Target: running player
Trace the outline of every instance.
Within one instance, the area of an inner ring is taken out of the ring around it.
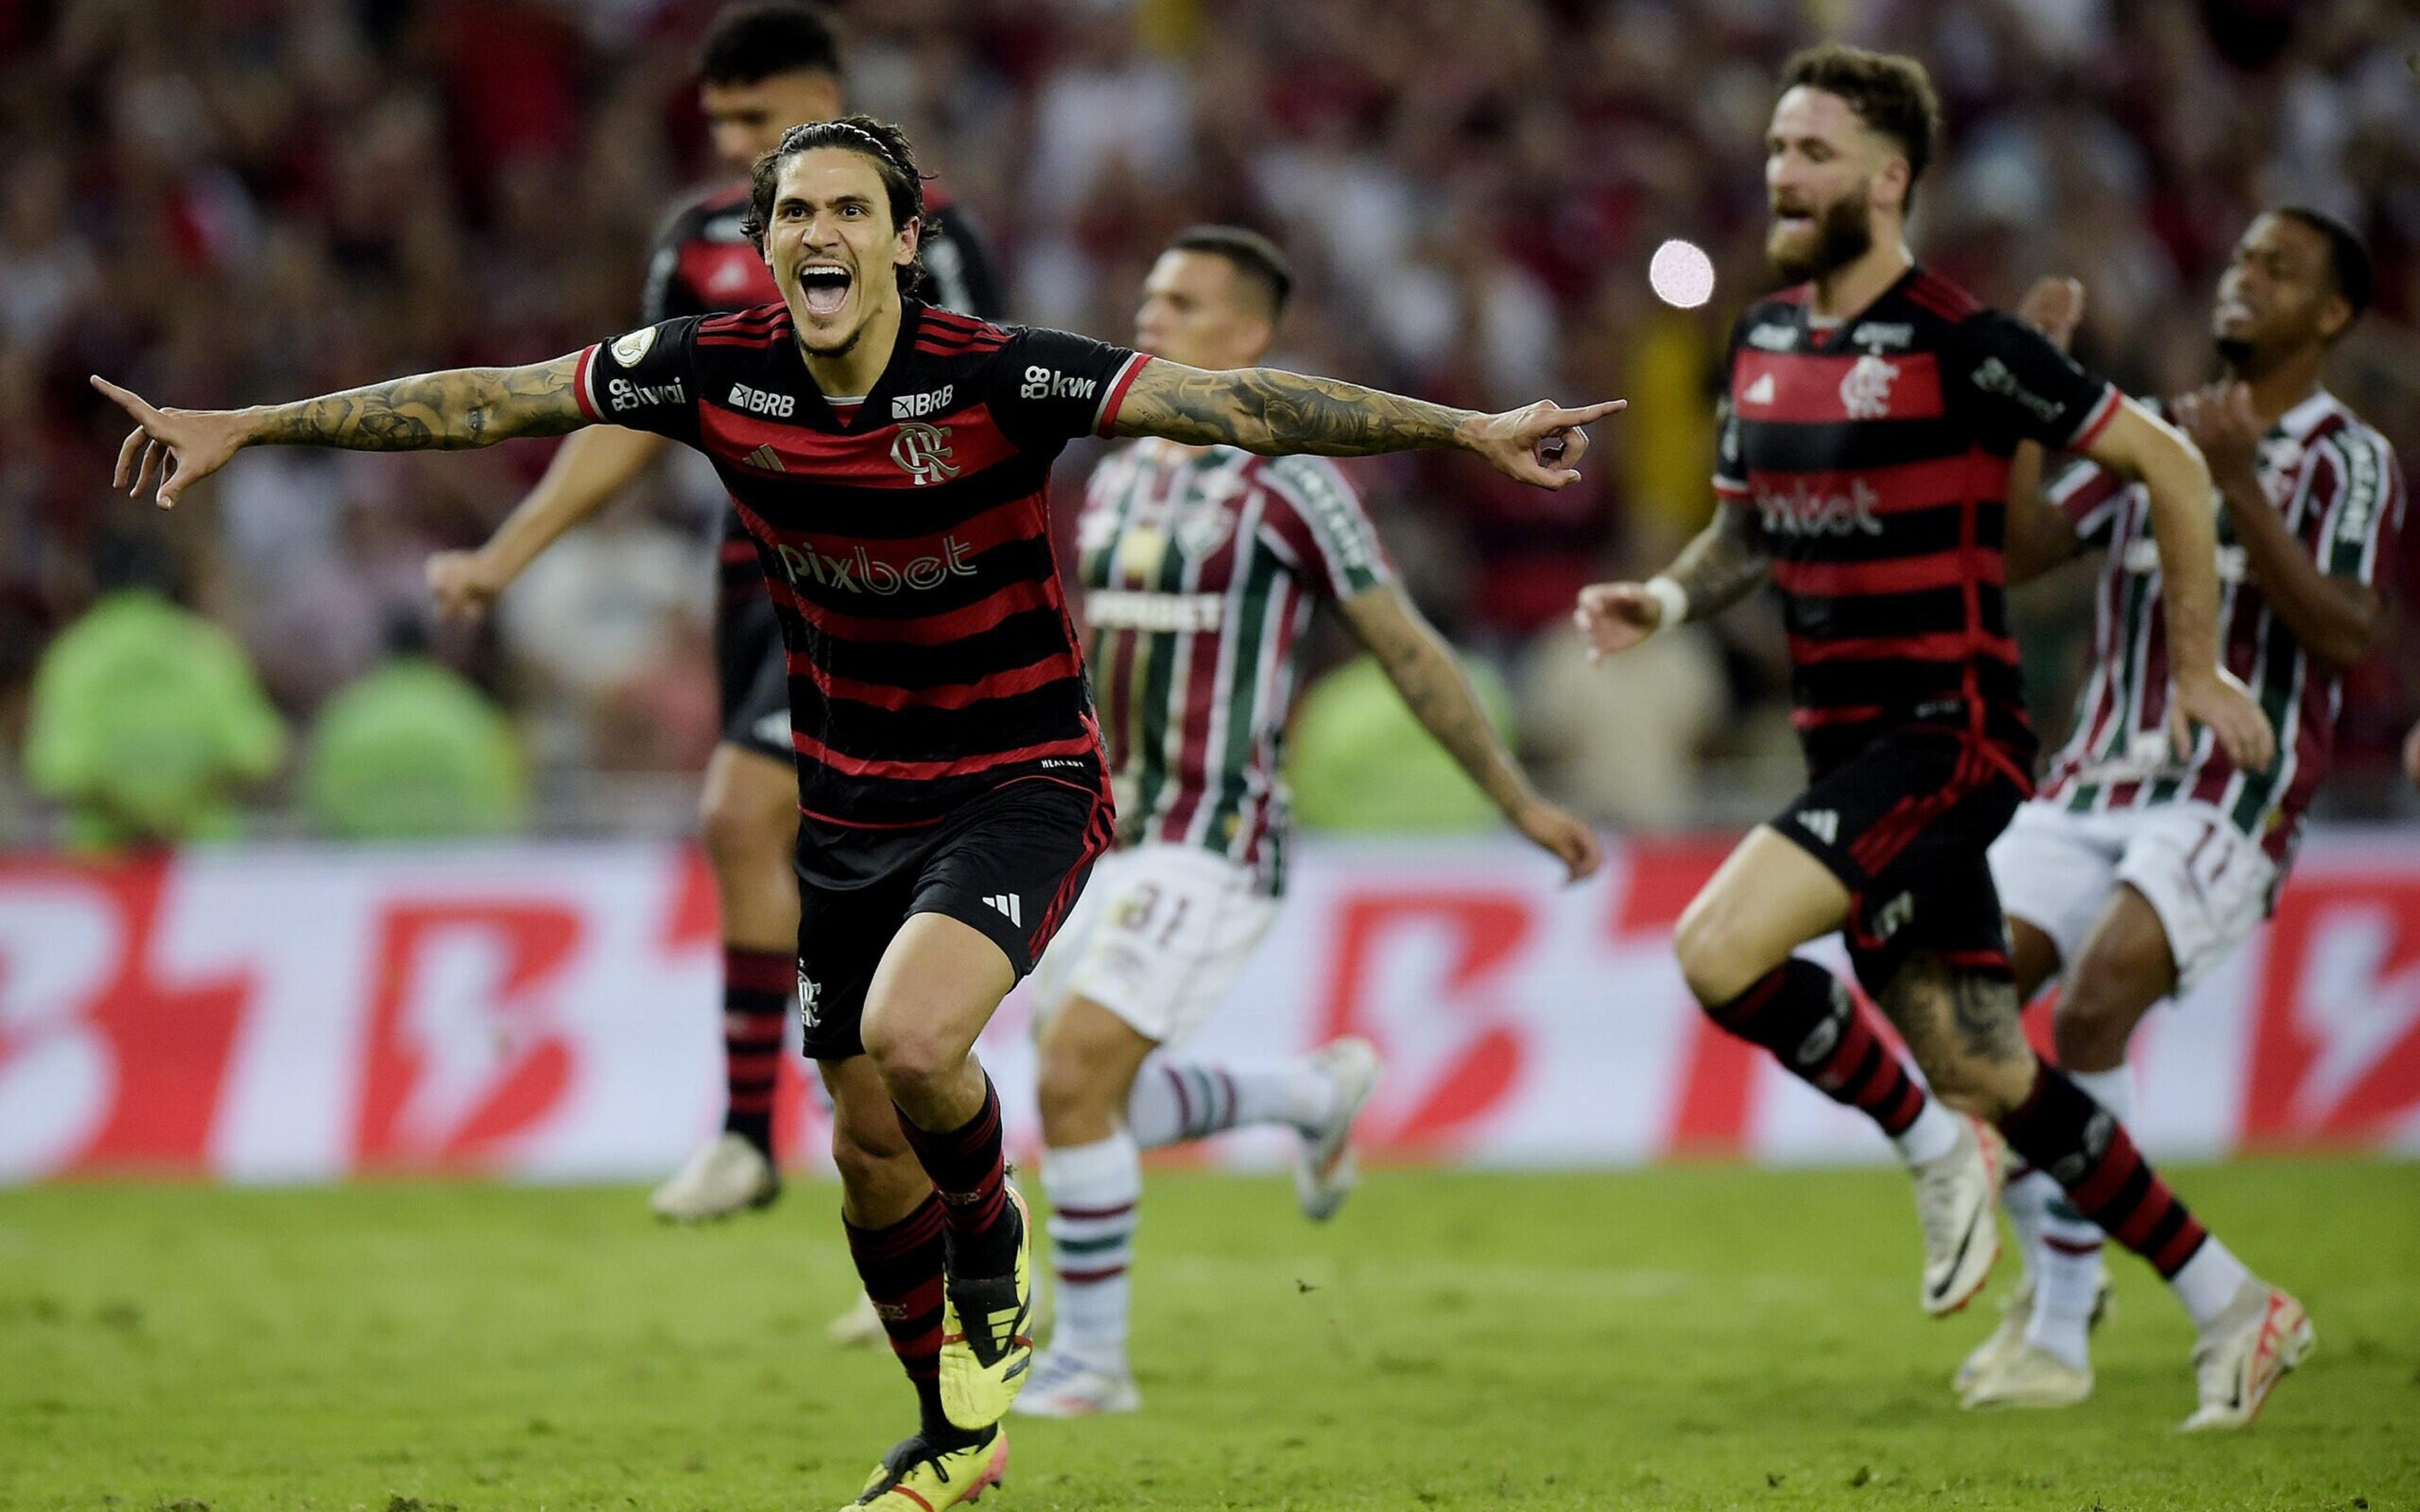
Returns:
[[[2310,1339],[2293,1300],[2256,1280],[2177,1200],[2116,1122],[2057,1068],[2040,1065],[2024,1039],[1986,849],[2029,791],[2034,748],[2005,621],[2003,532],[2009,459],[2020,440],[2077,451],[2148,488],[2175,685],[2167,717],[2202,723],[2242,765],[2265,767],[2273,746],[2267,720],[2218,661],[2209,472],[2189,442],[2016,320],[1992,312],[1916,265],[1903,241],[1908,197],[1937,136],[1937,105],[1920,63],[1831,43],[1791,60],[1766,140],[1771,259],[1794,286],[1744,312],[1731,347],[1714,520],[1664,577],[1584,590],[1575,615],[1600,655],[1730,605],[1769,577],[1780,593],[1810,788],[1734,851],[1681,918],[1675,941],[1687,985],[1720,1027],[1772,1050],[1789,1070],[1878,1121],[1914,1170],[1926,1253],[1921,1302],[1937,1316],[1970,1301],[1997,1254],[1995,1151],[1987,1134],[1926,1098],[1840,981],[1793,949],[1840,930],[1859,979],[1899,1028],[1936,1092],[1965,1113],[1993,1121],[2012,1147],[2171,1280],[2201,1335],[2200,1405],[2190,1427],[2241,1426]]]
[[[1050,1417],[1134,1411],[1140,1403],[1125,1357],[1130,1261],[1141,1185],[1140,1150],[1250,1123],[1287,1123],[1300,1134],[1297,1198],[1314,1221],[1333,1216],[1355,1183],[1349,1134],[1378,1077],[1378,1058],[1366,1040],[1340,1039],[1313,1056],[1259,1063],[1187,1063],[1153,1056],[1205,1022],[1274,918],[1283,878],[1287,801],[1280,773],[1284,727],[1313,609],[1327,600],[1389,674],[1417,716],[1520,829],[1582,878],[1602,860],[1587,825],[1541,800],[1494,733],[1451,654],[1398,585],[1354,486],[1334,464],[1314,456],[1264,458],[1237,448],[1140,440],[1095,470],[1078,525],[1079,570],[1119,815],[1118,839],[1036,973],[1041,1038],[1039,1097],[1057,1286],[1055,1332],[1017,1411]],[[1256,364],[1271,345],[1293,279],[1281,253],[1263,236],[1233,227],[1198,227],[1177,237],[1148,274],[1135,327],[1139,350],[1202,368],[1229,370]]]
[[[979,1032],[1064,918],[1114,827],[1099,733],[1049,548],[1046,487],[1050,462],[1069,439],[1091,433],[1336,455],[1454,446],[1537,486],[1567,486],[1587,443],[1581,427],[1621,403],[1481,415],[1272,369],[1207,372],[1059,332],[997,327],[912,300],[922,184],[907,140],[888,124],[855,116],[792,129],[752,172],[750,220],[783,301],[733,315],[675,318],[537,365],[427,374],[293,404],[234,411],[163,410],[96,378],[138,421],[118,457],[117,482],[170,504],[244,445],[286,442],[389,451],[473,446],[613,421],[667,435],[706,454],[735,498],[764,565],[786,648],[800,790],[799,998],[806,1043],[832,1097],[845,1225],[854,1258],[920,1397],[921,1427],[884,1457],[855,1504],[927,1512],[969,1499],[1000,1477],[1008,1451],[1000,1427],[1031,1366],[1031,1228],[1003,1163],[999,1099],[971,1049]]]
[[[2319,385],[2325,355],[2369,304],[2372,265],[2357,236],[2326,214],[2292,207],[2258,216],[2244,233],[2219,285],[2211,324],[2224,368],[2220,384],[2167,407],[2207,457],[2223,503],[2217,517],[2221,640],[2229,669],[2256,688],[2280,739],[2266,765],[2239,768],[2206,738],[2180,756],[2164,732],[2169,656],[2159,609],[2164,585],[2144,492],[2087,459],[2070,469],[2046,491],[2051,509],[2029,498],[2040,457],[2029,441],[2015,471],[2009,575],[2018,581],[2091,548],[2106,551],[2097,599],[2092,674],[2079,696],[2074,731],[2043,785],[1989,853],[1993,880],[2009,918],[2012,965],[2021,1000],[2061,978],[2053,1028],[2059,1065],[2120,1122],[2132,1115],[2125,1049],[2133,1027],[2160,998],[2184,993],[2242,942],[2267,914],[2296,848],[2305,807],[2330,762],[2344,671],[2367,655],[2384,616],[2376,574],[2392,557],[2405,494],[2391,445]],[[2073,1209],[2046,1174],[2014,1177],[2003,1196],[2024,1251],[2025,1277],[1999,1328],[1964,1363],[1957,1383],[1966,1407],[2071,1405],[2092,1392],[2086,1337],[2104,1286],[2101,1230]],[[2063,346],[2082,310],[2072,284],[2045,289],[2044,331]]]
[[[723,512],[715,639],[721,738],[707,765],[701,798],[701,831],[718,889],[723,934],[722,1036],[727,1103],[722,1130],[650,1196],[650,1209],[665,1219],[697,1222],[769,1205],[781,1190],[770,1137],[777,1069],[791,982],[799,896],[790,861],[798,819],[798,782],[788,741],[787,682],[779,630],[747,532],[734,509]],[[748,168],[796,123],[830,119],[844,112],[843,65],[834,34],[819,9],[781,0],[729,7],[717,15],[700,43],[699,100],[718,156],[737,178],[690,197],[668,218],[646,271],[642,321],[748,308],[781,299],[765,264],[741,227],[749,201]],[[467,620],[482,613],[548,545],[617,494],[673,444],[647,431],[598,425],[566,439],[539,484],[478,551],[440,553],[428,563],[428,582],[443,611]],[[999,314],[993,271],[980,241],[935,185],[927,185],[922,250],[926,297],[937,304],[989,318]],[[861,1308],[834,1328],[847,1342],[873,1342],[880,1333]]]

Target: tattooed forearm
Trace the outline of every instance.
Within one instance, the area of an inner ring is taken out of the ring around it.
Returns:
[[[1266,455],[1360,455],[1455,446],[1457,430],[1477,414],[1335,380],[1265,368],[1209,371],[1158,360],[1142,368],[1120,409],[1114,429],[1123,436],[1153,435],[1192,444],[1227,444]]]
[[[366,451],[475,448],[516,437],[564,434],[587,423],[573,392],[578,364],[576,356],[527,367],[448,370],[256,410],[251,440],[256,443],[315,445]]]
[[[1766,579],[1771,562],[1757,534],[1755,520],[1745,508],[1718,501],[1713,520],[1685,546],[1666,573],[1686,593],[1692,621],[1709,618],[1745,596]]]
[[[1396,586],[1369,591],[1343,604],[1343,611],[1355,634],[1373,655],[1415,717],[1500,810],[1509,815],[1534,795],[1524,775],[1495,732],[1462,670],[1441,640]]]

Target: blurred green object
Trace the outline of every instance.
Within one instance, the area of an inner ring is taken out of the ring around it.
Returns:
[[[1483,829],[1502,823],[1500,812],[1419,722],[1375,659],[1365,655],[1345,663],[1313,684],[1299,700],[1286,769],[1294,818],[1304,826],[1322,830],[1438,834]],[[1487,666],[1464,656],[1460,661],[1493,727],[1509,740],[1512,703],[1503,681]]]
[[[68,805],[68,846],[88,852],[144,842],[175,843],[231,838],[240,829],[231,790],[273,775],[284,758],[287,736],[283,720],[262,692],[246,652],[223,629],[151,591],[136,589],[108,594],[54,640],[37,670],[32,690],[24,764],[27,781],[35,791]]]
[[[310,737],[302,777],[303,802],[317,828],[349,840],[415,840],[505,833],[520,828],[527,812],[524,765],[509,720],[477,688],[449,669],[427,656],[410,656],[389,662],[341,690],[326,704]]]

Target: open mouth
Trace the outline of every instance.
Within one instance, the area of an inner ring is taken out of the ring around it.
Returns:
[[[833,263],[814,263],[801,268],[799,278],[803,301],[811,314],[829,316],[837,313],[846,301],[854,278],[846,269]]]
[[[1777,230],[1793,231],[1811,228],[1817,220],[1811,211],[1792,208],[1787,208],[1776,207],[1771,215],[1773,227]]]

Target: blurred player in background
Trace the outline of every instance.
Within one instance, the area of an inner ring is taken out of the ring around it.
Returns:
[[[2037,500],[2041,449],[2026,441],[2012,471],[2009,578],[2019,582],[2090,548],[2106,552],[2096,600],[2091,676],[2079,695],[2073,733],[2037,795],[1990,851],[1993,879],[2009,916],[2017,994],[2027,1000],[2055,976],[2063,983],[2053,1024],[2059,1065],[2120,1122],[2133,1111],[2125,1049],[2133,1027],[2160,998],[2187,992],[2266,918],[2297,845],[2305,810],[2331,760],[2344,672],[2368,654],[2385,615],[2376,572],[2392,555],[2406,499],[2393,448],[2319,384],[2325,355],[2369,305],[2373,276],[2367,253],[2351,230],[2318,211],[2290,207],[2259,216],[2244,233],[2218,286],[2211,326],[2225,369],[2218,384],[2165,407],[2208,459],[2223,504],[2217,515],[2220,640],[2227,668],[2254,688],[2279,734],[2270,762],[2239,766],[2204,733],[2189,750],[2171,749],[2165,726],[2169,653],[2161,610],[2164,582],[2146,490],[2089,459],[2072,465]],[[2045,1173],[2016,1175],[2003,1197],[2024,1248],[2026,1276],[2000,1327],[1964,1362],[1956,1383],[1966,1407],[2071,1405],[2092,1392],[2086,1335],[2104,1289],[2101,1230],[2075,1210]],[[2063,347],[2082,313],[2081,287],[2055,280],[2039,288],[2024,312]]]
[[[1731,342],[1713,522],[1658,579],[1584,589],[1575,615],[1600,655],[1726,607],[1769,578],[1780,593],[1810,788],[1736,848],[1679,920],[1676,948],[1690,990],[1721,1028],[1769,1049],[1796,1075],[1876,1119],[1913,1170],[1926,1250],[1921,1302],[1935,1316],[1962,1308],[1980,1288],[1998,1249],[1996,1153],[1990,1136],[1925,1096],[1840,981],[1794,948],[1841,931],[1858,978],[1901,1032],[1934,1090],[1969,1115],[1990,1119],[2026,1161],[2056,1178],[2077,1208],[2146,1257],[2173,1286],[2199,1330],[2196,1427],[2242,1426],[2311,1341],[2294,1300],[2257,1280],[2175,1197],[2107,1112],[2025,1043],[1986,849],[2029,793],[2035,748],[2005,617],[2003,537],[2009,457],[2024,440],[2078,453],[2147,489],[2175,685],[2164,717],[2201,724],[2240,765],[2265,768],[2274,748],[2269,722],[2219,660],[2209,473],[2191,443],[2016,319],[1994,313],[1915,264],[1903,236],[1910,193],[1931,154],[1939,116],[1928,76],[1916,60],[1829,44],[1792,59],[1765,144],[1772,262],[1795,285],[1744,311]]]
[[[1328,460],[1142,439],[1104,461],[1093,475],[1077,530],[1089,647],[1117,796],[1118,838],[1037,973],[1043,1161],[1058,1287],[1055,1332],[1017,1411],[1050,1417],[1134,1411],[1140,1403],[1126,1360],[1129,1270],[1141,1183],[1140,1150],[1253,1123],[1289,1124],[1301,1135],[1295,1189],[1312,1220],[1332,1217],[1355,1184],[1349,1134],[1381,1069],[1367,1041],[1342,1038],[1311,1056],[1266,1062],[1185,1062],[1153,1054],[1200,1028],[1274,920],[1283,879],[1287,820],[1280,765],[1285,725],[1314,608],[1330,601],[1426,727],[1523,833],[1562,860],[1574,880],[1594,872],[1602,853],[1585,823],[1542,801],[1494,733],[1451,653],[1400,588],[1353,484]],[[1293,283],[1285,258],[1264,237],[1238,228],[1203,226],[1180,234],[1149,272],[1136,323],[1138,350],[1207,370],[1251,367],[1268,351]]]
[[[706,767],[701,801],[702,834],[717,885],[724,939],[722,1029],[727,1103],[723,1129],[650,1196],[651,1209],[666,1219],[696,1222],[768,1205],[781,1191],[770,1130],[783,1029],[795,988],[799,891],[790,862],[798,821],[798,781],[788,740],[787,680],[781,638],[755,554],[735,508],[723,512],[715,640],[722,736]],[[737,178],[690,197],[669,218],[646,271],[642,319],[649,322],[764,304],[780,299],[765,262],[741,227],[749,202],[748,168],[793,126],[844,114],[843,64],[834,34],[820,8],[782,1],[730,6],[716,16],[700,43],[699,100],[718,157]],[[672,446],[659,435],[599,425],[566,440],[538,484],[481,549],[432,557],[427,579],[443,610],[465,619],[482,613],[549,544],[613,498]],[[927,184],[922,248],[926,296],[938,304],[987,318],[999,315],[995,280],[984,247],[937,187]],[[861,1308],[834,1326],[844,1342],[873,1342],[879,1330]]]
[[[852,1505],[927,1512],[971,1499],[1001,1475],[1008,1451],[1001,1422],[1031,1372],[1031,1227],[1004,1162],[1000,1101],[972,1047],[1001,1000],[1049,942],[1114,834],[1102,739],[1048,540],[1049,465],[1069,439],[1091,433],[1344,456],[1442,447],[1472,451],[1514,479],[1555,489],[1575,482],[1587,424],[1621,403],[1482,415],[1264,367],[1211,373],[1058,331],[1000,328],[912,300],[923,186],[907,139],[885,122],[847,117],[793,129],[753,169],[749,218],[783,300],[737,314],[673,318],[540,364],[425,374],[311,400],[237,411],[164,410],[95,378],[138,422],[119,454],[117,482],[171,504],[245,445],[280,443],[383,450],[462,448],[619,421],[705,452],[737,501],[766,572],[788,659],[791,733],[800,787],[799,986],[805,1041],[834,1101],[833,1149],[850,1252],[919,1398],[920,1427],[883,1457]]]

